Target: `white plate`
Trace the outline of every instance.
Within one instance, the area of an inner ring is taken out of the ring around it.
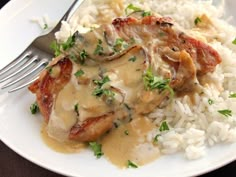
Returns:
[[[46,146],[41,139],[40,134],[40,128],[42,121],[41,116],[32,116],[29,110],[30,105],[34,102],[35,98],[25,89],[17,93],[9,94],[0,91],[0,137],[3,142],[16,152],[27,159],[39,165],[48,169],[65,175],[81,177],[103,177],[108,175],[114,177],[137,177],[176,176],[195,176],[217,168],[230,162],[236,160],[236,144],[219,145],[207,150],[207,156],[199,160],[191,161],[185,160],[182,154],[163,156],[154,162],[137,169],[133,169],[121,170],[109,163],[106,159],[102,158],[98,160],[94,157],[91,151],[87,150],[78,154],[62,154],[53,151]],[[41,31],[36,24],[30,23],[30,18],[34,16],[41,16],[47,13],[52,21],[58,20],[67,8],[71,4],[72,0],[39,0],[11,0],[0,12],[0,60],[0,68],[17,56]],[[233,14],[233,8],[236,4],[234,0],[227,0],[229,7],[228,12]]]

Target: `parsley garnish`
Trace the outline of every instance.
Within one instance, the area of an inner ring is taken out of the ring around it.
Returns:
[[[88,56],[88,53],[83,49],[79,54],[81,60],[81,64],[84,64],[85,60]]]
[[[158,144],[158,137],[162,136],[159,134],[157,134],[154,138],[153,142],[154,144]]]
[[[43,29],[46,29],[44,30],[48,29],[48,24],[45,23]]]
[[[97,158],[100,158],[104,153],[102,151],[102,145],[96,142],[89,142],[89,147],[93,150],[94,154]]]
[[[100,87],[101,87],[106,83],[110,81],[110,78],[107,76],[104,77],[100,80],[94,80],[93,82]]]
[[[32,114],[35,114],[39,112],[40,111],[38,105],[36,101],[35,103],[34,103],[30,106],[30,110]]]
[[[54,50],[54,52],[55,56],[59,56],[62,52],[74,46],[77,33],[76,31],[72,36],[68,37],[67,41],[63,43],[58,43],[57,41],[53,41],[50,46],[50,48]]]
[[[135,62],[136,60],[136,56],[133,56],[127,60],[130,61]]]
[[[128,160],[127,163],[127,168],[138,168],[138,166],[134,163],[132,161]]]
[[[94,52],[94,55],[102,55],[103,53],[102,40],[100,39],[98,39],[98,43],[96,48]]]
[[[78,103],[74,105],[74,110],[77,114],[78,116],[79,114],[79,104]]]
[[[229,98],[236,98],[236,93],[231,93],[229,96]]]
[[[50,48],[54,50],[54,54],[55,56],[59,56],[61,53],[61,51],[60,46],[62,46],[55,41],[54,41],[50,44]]]
[[[75,73],[73,74],[77,77],[81,77],[80,76],[84,75],[84,71],[81,69],[79,70]]]
[[[232,116],[232,111],[227,109],[223,110],[218,110],[218,112],[226,117],[228,117]]]
[[[151,12],[149,11],[145,11],[142,13],[142,17],[151,16]]]
[[[195,25],[196,25],[201,22],[203,21],[198,17],[194,20]]]
[[[116,52],[118,52],[122,50],[123,49],[128,48],[128,43],[127,45],[126,41],[123,41],[125,40],[121,38],[117,38],[113,47],[113,50]]]
[[[166,121],[165,121],[163,122],[162,122],[159,129],[161,133],[162,132],[170,129],[169,128],[169,127]]]
[[[160,77],[154,76],[154,74],[152,72],[150,67],[146,72],[143,77],[143,80],[146,90],[151,90],[158,89],[159,91],[168,90],[173,97],[174,93],[173,89],[169,86],[170,80],[171,79],[163,79]]]
[[[142,11],[142,9],[133,5],[134,4],[129,4],[125,9],[125,14],[128,15],[129,13],[129,11],[138,12],[138,11]]]
[[[214,104],[214,101],[212,99],[208,99],[208,104],[210,105]]]
[[[236,37],[232,42],[232,44],[236,45]]]
[[[100,96],[105,95],[108,99],[108,101],[112,101],[114,98],[115,94],[112,90],[108,89],[103,89],[102,86],[106,83],[110,81],[109,77],[107,76],[106,75],[103,79],[99,80],[95,80],[93,81],[97,86],[93,92],[92,95],[100,97]]]
[[[127,130],[125,130],[124,133],[125,135],[129,135],[129,131]]]

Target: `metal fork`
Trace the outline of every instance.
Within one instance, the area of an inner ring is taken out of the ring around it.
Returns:
[[[1,85],[1,89],[5,89],[9,87],[12,88],[7,92],[13,92],[25,87],[37,80],[39,76],[38,76],[41,71],[48,65],[49,61],[53,58],[54,54],[53,50],[50,47],[51,42],[55,40],[54,33],[60,29],[62,20],[68,20],[72,16],[74,12],[81,4],[85,0],[75,0],[65,14],[54,28],[48,33],[44,35],[37,37],[20,55],[6,66],[0,70],[0,83],[8,82],[2,86]]]

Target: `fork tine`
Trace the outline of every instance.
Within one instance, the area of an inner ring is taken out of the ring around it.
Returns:
[[[48,64],[48,60],[47,59],[43,59],[39,61],[40,62],[36,64],[33,68],[17,79],[8,83],[1,87],[3,88],[0,89],[4,89],[13,85],[25,78],[40,68],[41,66],[46,65]]]
[[[23,65],[19,68],[21,69],[16,68],[19,69],[15,72],[13,72],[6,77],[0,80],[0,84],[1,83],[13,77],[23,71],[28,67],[39,58],[36,56],[33,57]]]
[[[38,74],[35,78],[23,84],[12,89],[7,92],[11,93],[17,91],[29,85],[35,81],[39,78]],[[41,71],[44,69],[40,70]]]
[[[32,53],[31,51],[26,51],[28,52],[24,52],[18,57],[3,68],[0,70],[0,75],[8,71],[17,65],[21,62],[27,57],[30,57]]]

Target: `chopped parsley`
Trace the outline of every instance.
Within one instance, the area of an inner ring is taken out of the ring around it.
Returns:
[[[149,11],[143,11],[142,16],[142,17],[151,16],[151,12]]]
[[[103,95],[105,95],[107,97],[107,101],[113,101],[115,94],[112,90],[106,88],[102,88],[102,86],[106,83],[110,81],[109,77],[107,76],[106,76],[100,80],[95,80],[93,81],[97,86],[93,92],[92,95],[99,97]]]
[[[214,101],[212,99],[208,99],[208,104],[210,105],[214,104]]]
[[[45,23],[43,29],[46,29],[44,30],[48,29],[48,24]]]
[[[232,44],[236,45],[236,37],[232,42]]]
[[[53,70],[53,67],[51,66],[47,66],[45,69],[47,70],[49,74],[52,74]]]
[[[135,62],[137,58],[135,57],[137,56],[133,56],[127,60],[130,61]]]
[[[98,39],[98,43],[94,52],[94,55],[102,55],[103,53],[102,40],[100,39]]]
[[[171,79],[164,79],[160,77],[154,76],[154,73],[153,75],[152,71],[150,67],[143,76],[143,80],[146,90],[151,90],[158,89],[160,91],[168,90],[173,97],[174,93],[173,89],[169,86],[170,80]]]
[[[127,162],[127,168],[138,168],[138,166],[133,162],[129,160]]]
[[[158,138],[162,135],[158,134],[154,137],[153,143],[156,144],[158,144]]]
[[[74,105],[74,110],[77,114],[78,116],[79,114],[79,104],[78,103]]]
[[[74,46],[77,33],[76,31],[72,36],[69,36],[66,42],[62,43],[58,43],[57,41],[53,41],[50,46],[50,48],[54,50],[54,52],[55,56],[59,56],[62,52],[68,49],[73,47]]]
[[[110,78],[107,76],[104,77],[100,80],[94,80],[93,82],[100,87],[101,87],[106,83],[110,81]]]
[[[54,41],[50,44],[50,48],[54,50],[54,54],[55,56],[59,56],[61,53],[61,51],[60,46],[62,46],[55,41]]]
[[[129,135],[129,131],[127,130],[125,130],[124,133],[125,135]]]
[[[89,147],[93,150],[94,154],[97,158],[100,158],[104,153],[102,151],[102,145],[96,142],[89,142]]]
[[[125,9],[125,14],[128,15],[129,13],[129,11],[136,12],[142,11],[142,9],[133,5],[134,4],[129,4]]]
[[[195,25],[196,25],[200,23],[201,22],[203,21],[198,17],[197,18],[196,17],[194,21]]]
[[[84,64],[85,61],[88,56],[88,53],[83,49],[79,54],[81,62],[81,64]]]
[[[227,109],[223,110],[218,110],[218,112],[226,117],[228,117],[232,116],[232,111]]]
[[[231,93],[229,96],[229,98],[236,98],[236,93]]]
[[[38,105],[36,101],[35,103],[34,103],[30,106],[30,110],[32,114],[35,114],[39,112],[40,111]]]
[[[118,52],[122,50],[123,49],[124,49],[128,48],[128,44],[127,43],[124,39],[120,38],[117,38],[113,47],[113,50],[116,52]]]
[[[161,124],[159,129],[160,131],[161,132],[169,130],[169,127],[166,121],[163,121]]]
[[[73,74],[77,77],[81,77],[80,76],[84,75],[84,71],[81,69],[79,70],[75,73]]]

